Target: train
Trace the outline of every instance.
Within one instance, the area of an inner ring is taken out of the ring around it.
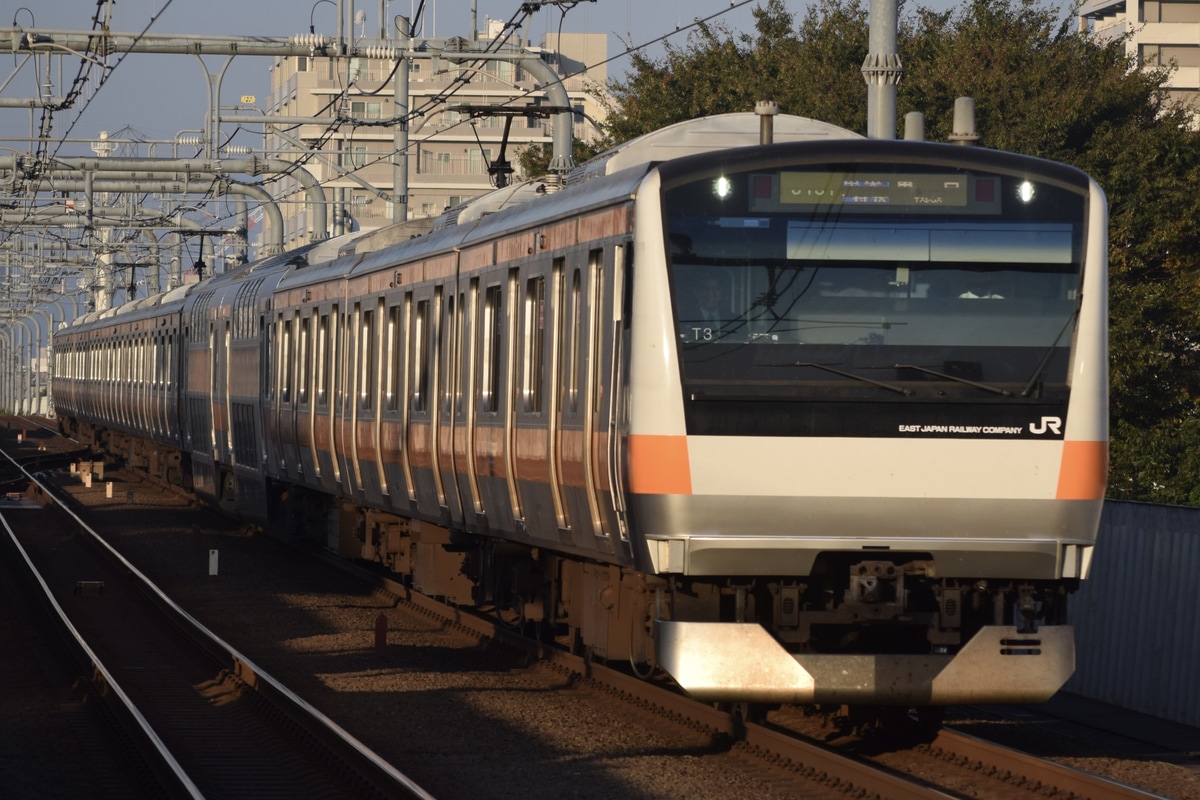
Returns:
[[[522,180],[457,206],[418,230],[413,223],[309,245],[74,321],[53,336],[52,402],[63,431],[278,535],[304,539],[395,573],[416,590],[488,612],[594,660],[669,679],[698,700],[742,708],[781,705],[934,709],[965,702],[1036,703],[1053,696],[1075,670],[1067,600],[1087,574],[1096,540],[1107,472],[1107,200],[1094,179],[1068,165],[972,146],[874,139],[801,116],[734,113],[686,121],[633,140],[577,167],[562,181]]]

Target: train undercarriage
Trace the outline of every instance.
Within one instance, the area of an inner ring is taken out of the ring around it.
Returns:
[[[825,552],[810,575],[708,579],[655,575],[503,540],[453,531],[443,526],[357,506],[306,488],[280,485],[267,492],[272,499],[268,528],[274,535],[316,543],[343,556],[378,564],[419,592],[492,613],[502,621],[588,658],[628,667],[643,677],[663,670],[693,697],[720,703],[763,706],[797,704],[825,707],[935,707],[964,702],[1042,702],[1065,682],[1074,669],[1073,634],[1065,622],[1069,582],[939,579],[935,561],[928,553]],[[128,435],[85,427],[69,431],[78,439],[170,484],[193,489],[187,455]],[[238,505],[233,481],[217,480],[216,506],[228,511]]]
[[[929,554],[890,554],[887,559],[860,552],[825,553],[810,576],[703,579],[655,575],[492,538],[458,533],[437,525],[344,505],[337,510],[328,545],[343,555],[377,563],[400,575],[418,591],[461,605],[481,608],[589,658],[627,665],[638,675],[664,671],[695,698],[724,703],[902,706],[936,706],[965,702],[1042,702],[1060,688],[1074,670],[1073,633],[1065,623],[1069,585],[1064,582],[941,579]]]

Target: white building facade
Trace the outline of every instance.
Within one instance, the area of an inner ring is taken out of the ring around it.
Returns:
[[[1200,0],[1087,0],[1078,9],[1081,28],[1106,41],[1129,35],[1126,45],[1127,52],[1139,66],[1155,67],[1168,66],[1174,68],[1167,85],[1170,99],[1193,107],[1193,126],[1200,122]]]

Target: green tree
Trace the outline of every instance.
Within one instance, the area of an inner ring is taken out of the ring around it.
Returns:
[[[1200,343],[1196,310],[1200,305],[1200,249],[1194,221],[1200,217],[1200,137],[1189,128],[1190,113],[1168,105],[1164,88],[1169,69],[1133,69],[1121,41],[1102,44],[1075,31],[1075,20],[1030,0],[970,0],[948,11],[903,8],[898,44],[905,70],[898,92],[898,116],[915,109],[927,115],[927,138],[944,141],[951,130],[955,97],[975,97],[981,145],[1073,163],[1093,175],[1110,198],[1111,497],[1200,505]],[[629,75],[610,86],[613,102],[605,129],[610,145],[684,119],[752,108],[756,99],[770,95],[788,113],[811,117],[862,132],[866,126],[866,90],[860,70],[868,49],[867,8],[862,0],[818,0],[797,23],[780,0],[767,0],[755,12],[755,34],[733,34],[719,26],[700,28],[683,47],[668,47],[663,58],[636,57]]]
[[[553,155],[553,148],[550,142],[526,145],[517,151],[517,161],[521,174],[527,177],[543,176],[548,174],[550,165]],[[573,139],[572,157],[575,164],[581,164],[599,153],[603,148],[600,142],[588,142],[578,139]]]

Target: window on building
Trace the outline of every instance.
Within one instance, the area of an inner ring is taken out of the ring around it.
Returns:
[[[1151,23],[1159,22],[1164,23],[1189,23],[1200,22],[1200,3],[1177,0],[1173,2],[1159,2],[1155,0],[1148,0],[1143,6],[1143,21]]]
[[[435,152],[424,149],[421,153],[420,164],[420,172],[427,174],[440,175],[449,174],[451,170],[451,158],[449,153],[445,152]]]
[[[468,174],[475,175],[480,175],[487,174],[488,167],[491,161],[491,150],[487,148],[472,148],[468,153]]]
[[[351,113],[353,117],[360,119],[380,119],[382,116],[382,103],[378,101],[351,101]]]
[[[1144,44],[1139,47],[1140,58],[1142,66],[1159,67],[1157,66],[1194,67],[1200,66],[1200,45],[1176,45]]]
[[[339,166],[350,168],[360,168],[365,166],[367,162],[367,147],[364,145],[353,145],[345,144],[339,152],[338,159]]]

